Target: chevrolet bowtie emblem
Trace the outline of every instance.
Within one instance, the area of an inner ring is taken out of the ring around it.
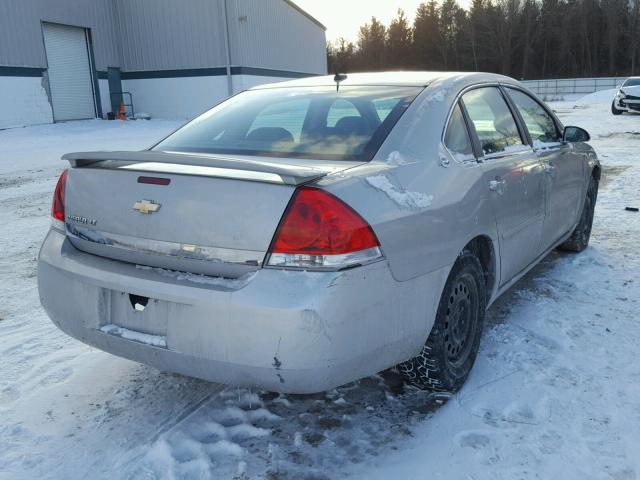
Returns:
[[[161,204],[148,200],[143,199],[139,201],[134,204],[133,209],[143,214],[150,214],[156,212],[161,208]]]

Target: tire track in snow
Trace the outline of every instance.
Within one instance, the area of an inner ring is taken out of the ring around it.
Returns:
[[[204,395],[201,399],[183,408],[181,412],[174,418],[168,418],[145,440],[146,444],[152,444],[158,441],[162,436],[179,427],[182,423],[187,421],[206,405],[212,398],[217,393],[226,388],[220,384],[217,389]],[[131,457],[124,460],[118,464],[118,470],[128,471],[143,458],[147,451],[143,448],[135,452]]]

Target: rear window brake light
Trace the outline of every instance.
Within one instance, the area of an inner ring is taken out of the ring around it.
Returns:
[[[161,185],[165,186],[170,184],[171,180],[168,178],[157,177],[143,176],[139,176],[137,180],[138,182],[144,184]]]

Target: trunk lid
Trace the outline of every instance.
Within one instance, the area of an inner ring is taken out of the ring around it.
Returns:
[[[202,274],[237,278],[260,268],[282,215],[296,187],[326,175],[350,168],[363,162],[336,162],[288,159],[228,157],[147,151],[143,152],[97,152],[70,154],[64,156],[72,165],[66,183],[65,207],[67,235],[75,247],[89,253],[141,265]]]

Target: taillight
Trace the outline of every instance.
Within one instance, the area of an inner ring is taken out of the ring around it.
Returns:
[[[56,185],[53,198],[51,214],[54,219],[64,223],[65,221],[65,189],[68,170],[64,170],[60,176]]]
[[[300,187],[294,194],[286,210],[274,237],[267,265],[282,267],[337,269],[369,262],[382,256],[378,240],[369,224],[356,212],[344,202],[326,191],[310,187]]]

